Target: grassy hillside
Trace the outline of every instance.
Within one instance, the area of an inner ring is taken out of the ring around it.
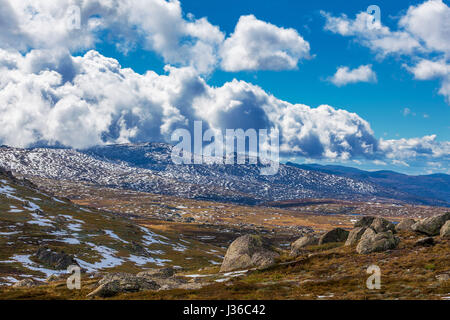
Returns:
[[[134,272],[151,267],[169,265],[195,268],[220,262],[224,251],[222,247],[198,241],[179,233],[148,229],[153,225],[151,221],[143,219],[136,220],[131,217],[126,217],[76,205],[66,199],[58,198],[38,190],[29,182],[16,179],[2,171],[0,175],[0,284],[10,284],[27,277],[43,280],[50,275],[65,272],[65,270],[52,270],[35,261],[33,256],[39,247],[45,246],[55,251],[62,251],[74,256],[77,262],[90,273],[101,271],[121,271]]]
[[[251,271],[239,277],[223,281],[224,275],[218,274],[218,267],[212,267],[201,270],[196,281],[207,282],[205,287],[195,290],[148,291],[118,295],[112,299],[283,299],[427,299],[446,300],[450,299],[450,272],[449,268],[450,240],[439,240],[434,247],[417,247],[413,245],[418,237],[411,234],[401,234],[402,241],[398,249],[390,251],[365,255],[358,255],[353,248],[337,244],[309,247],[302,256],[292,260],[285,256],[276,267],[260,271]],[[0,291],[0,299],[86,299],[86,295],[94,288],[98,279],[85,279],[81,290],[68,291],[63,281],[31,289],[18,289],[8,288]],[[365,282],[369,276],[365,271],[373,263],[381,268],[381,290],[368,290]]]

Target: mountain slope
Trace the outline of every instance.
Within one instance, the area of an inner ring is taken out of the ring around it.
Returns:
[[[35,176],[59,180],[82,181],[97,185],[191,198],[234,202],[252,204],[265,201],[310,198],[324,198],[373,200],[379,198],[406,199],[407,194],[350,178],[280,164],[278,175],[264,176],[260,174],[261,164],[226,165],[214,164],[190,165],[174,165],[171,160],[171,146],[166,144],[157,144],[149,143],[137,145],[113,145],[98,147],[86,150],[54,149],[43,148],[37,149],[0,148],[0,165],[19,174],[29,177]]]

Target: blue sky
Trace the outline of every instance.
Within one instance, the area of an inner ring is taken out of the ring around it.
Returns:
[[[350,151],[341,156],[341,140],[338,147],[328,146],[333,156],[313,157],[306,154],[294,154],[288,158],[301,162],[340,163],[373,170],[393,169],[402,172],[419,174],[437,172],[449,173],[450,127],[450,95],[445,89],[445,84],[450,82],[449,49],[450,45],[448,19],[450,10],[446,1],[434,0],[424,1],[305,1],[233,0],[229,1],[184,0],[172,1],[175,9],[181,7],[182,14],[173,21],[195,22],[202,18],[222,33],[224,39],[215,41],[215,46],[223,47],[223,40],[231,38],[242,16],[253,15],[263,29],[266,24],[274,25],[273,36],[281,35],[282,28],[297,31],[299,44],[304,40],[309,44],[308,54],[292,53],[296,67],[283,65],[272,70],[261,63],[255,68],[236,67],[239,71],[233,71],[220,64],[224,57],[206,71],[196,67],[198,77],[210,88],[224,88],[235,79],[258,86],[266,93],[291,104],[300,104],[315,108],[326,105],[345,110],[368,122],[375,138],[392,142],[375,155]],[[86,53],[94,50],[102,56],[116,59],[122,68],[130,68],[136,73],[144,76],[149,70],[161,75],[167,74],[166,65],[183,68],[199,60],[195,55],[191,58],[175,57],[177,48],[157,47],[154,36],[149,42],[146,37],[155,34],[170,37],[174,34],[159,30],[164,24],[148,26],[147,22],[152,16],[144,1],[140,10],[129,8],[129,17],[135,17],[132,25],[112,9],[102,11],[105,2],[98,0],[99,13],[82,4],[82,23],[98,17],[104,27],[94,31],[82,25],[83,36],[70,37],[64,34],[50,46],[42,34],[42,42],[23,40],[23,49],[19,49],[16,39],[12,47],[19,50],[26,61],[30,52],[42,50],[61,51],[61,47],[67,47],[72,58],[86,59]],[[343,31],[331,22],[353,23],[358,15],[365,12],[368,6],[377,4],[381,10],[381,25],[384,31],[372,34],[355,26]],[[363,78],[339,86],[330,80],[339,67],[346,67],[350,71],[366,65],[375,79]],[[42,132],[38,138],[8,143],[22,146],[30,141],[51,141],[76,147],[83,146],[82,142],[65,142],[66,128],[62,134],[60,129],[50,133]],[[408,37],[404,47],[391,50],[389,40],[397,36],[396,30]],[[427,20],[436,22],[427,31],[435,41],[430,43],[415,25]],[[110,116],[122,115],[116,122],[99,127],[119,127],[131,117],[124,117],[125,111],[116,109]],[[27,17],[19,13],[23,8],[11,2],[12,11],[16,13],[18,22],[25,24]],[[423,143],[410,140],[436,135],[432,142]],[[38,13],[49,10],[51,16],[58,8],[40,7],[35,9]],[[124,54],[117,44],[134,42]],[[421,60],[439,64],[436,68],[425,65],[419,70]],[[0,133],[0,141],[15,141],[6,134]],[[295,137],[286,145],[302,147],[302,141],[295,145]],[[331,129],[328,133],[317,136],[340,136]],[[133,138],[128,122],[123,129]],[[183,46],[183,41],[194,41],[192,35],[177,44]],[[143,139],[151,140],[153,136],[136,134]],[[351,145],[356,138],[350,136],[345,142]],[[161,6],[166,6],[162,0],[150,0]],[[104,137],[106,133],[99,129],[88,138],[99,133]],[[406,46],[416,41],[418,45],[412,49]],[[293,48],[283,48],[283,41],[279,49],[288,52]],[[114,141],[125,141],[127,136],[121,136]],[[4,36],[11,43],[11,34]],[[434,149],[423,153],[420,149]],[[81,97],[83,102],[90,101],[85,97]],[[68,5],[77,1],[64,1]],[[401,27],[399,21],[407,21]]]

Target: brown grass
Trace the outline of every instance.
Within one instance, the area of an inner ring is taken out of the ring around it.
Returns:
[[[418,238],[408,239],[409,235],[402,239],[399,249],[385,252],[361,255],[355,253],[354,247],[315,248],[293,261],[286,261],[282,264],[263,271],[253,271],[246,276],[223,283],[214,283],[197,290],[174,290],[154,292],[149,291],[118,295],[112,299],[249,299],[396,299],[439,299],[450,294],[450,281],[440,282],[435,277],[443,273],[449,273],[450,240],[439,240],[435,246],[424,248],[413,247],[414,242]],[[81,291],[70,291],[65,288],[64,283],[54,284],[32,289],[15,289],[9,288],[0,290],[0,299],[85,299],[87,293],[93,289],[95,282],[91,280],[85,283]],[[369,276],[366,272],[368,265],[377,264],[381,270],[381,290],[370,290],[366,288],[366,281]]]

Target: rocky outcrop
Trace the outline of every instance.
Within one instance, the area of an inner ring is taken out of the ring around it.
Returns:
[[[364,216],[358,220],[354,225],[354,228],[361,227],[366,228],[370,226],[375,219],[375,217],[371,216]]]
[[[391,231],[376,233],[372,228],[368,228],[364,233],[361,238],[356,248],[356,251],[361,254],[366,254],[374,252],[379,252],[388,250],[393,249],[397,247],[400,240]]]
[[[174,269],[169,267],[170,268],[155,269],[151,269],[141,272],[136,275],[127,273],[107,273],[98,283],[98,287],[87,296],[90,297],[99,297],[103,298],[107,297],[111,297],[121,293],[137,292],[141,291],[152,290],[154,291],[159,290],[184,289],[186,290],[197,289],[207,284],[207,283],[188,282],[185,278],[176,276]]]
[[[130,253],[131,253],[135,254],[139,256],[149,257],[151,256],[147,249],[145,248],[140,244],[134,241],[132,241],[130,245],[126,246]]]
[[[393,233],[395,233],[395,225],[389,221],[383,218],[379,217],[375,218],[370,226],[376,233],[380,233],[390,231]]]
[[[449,220],[441,227],[440,232],[440,237],[444,239],[450,239],[450,220]]]
[[[347,246],[357,245],[355,250],[359,253],[364,254],[383,251],[395,248],[400,241],[398,237],[394,236],[395,231],[395,226],[392,222],[380,217],[364,216],[354,224],[354,229],[351,230],[349,235],[345,244]]]
[[[336,228],[327,232],[320,237],[319,241],[319,245],[336,242],[342,242],[346,241],[349,234],[349,231],[347,231],[341,228]]]
[[[272,246],[269,240],[260,236],[252,235],[245,235],[238,238],[229,246],[221,266],[220,272],[227,272],[251,268],[264,268],[273,265],[276,259],[279,255]]]
[[[357,227],[353,229],[352,229],[349,234],[345,244],[345,246],[349,246],[356,245],[361,238],[364,233],[367,229],[366,227]]]
[[[74,257],[63,252],[56,252],[46,247],[40,247],[34,255],[34,259],[38,261],[45,266],[56,270],[60,270],[67,269],[71,265],[78,265]]]
[[[29,288],[41,285],[45,284],[44,283],[33,279],[24,279],[20,281],[19,281],[12,286],[14,288]]]
[[[141,277],[156,278],[160,278],[162,279],[169,278],[175,275],[175,271],[173,268],[169,267],[165,268],[157,269],[151,269],[138,273],[137,276]]]
[[[374,231],[378,233],[381,232],[391,231],[395,234],[395,225],[391,222],[385,219],[380,217],[368,216],[364,216],[358,220],[354,225],[354,228],[366,228],[371,227]]]
[[[413,231],[412,229],[412,225],[414,225],[417,221],[413,219],[409,218],[405,219],[404,219],[395,226],[395,230],[398,232],[402,232]]]
[[[105,298],[114,296],[120,293],[136,292],[144,290],[156,290],[161,287],[154,281],[150,279],[143,277],[139,277],[135,275],[123,273],[115,273],[105,276],[102,280],[98,281],[100,286],[88,295],[88,297],[100,297]]]
[[[297,256],[302,250],[303,249],[308,246],[317,245],[319,242],[319,238],[315,235],[307,235],[298,239],[294,242],[291,245],[291,251],[290,255],[293,256]]]
[[[431,236],[439,235],[441,227],[446,223],[446,221],[450,220],[450,212],[446,212],[448,213],[441,214],[433,217],[427,218],[414,224],[412,227],[413,230],[417,232],[425,234]]]

